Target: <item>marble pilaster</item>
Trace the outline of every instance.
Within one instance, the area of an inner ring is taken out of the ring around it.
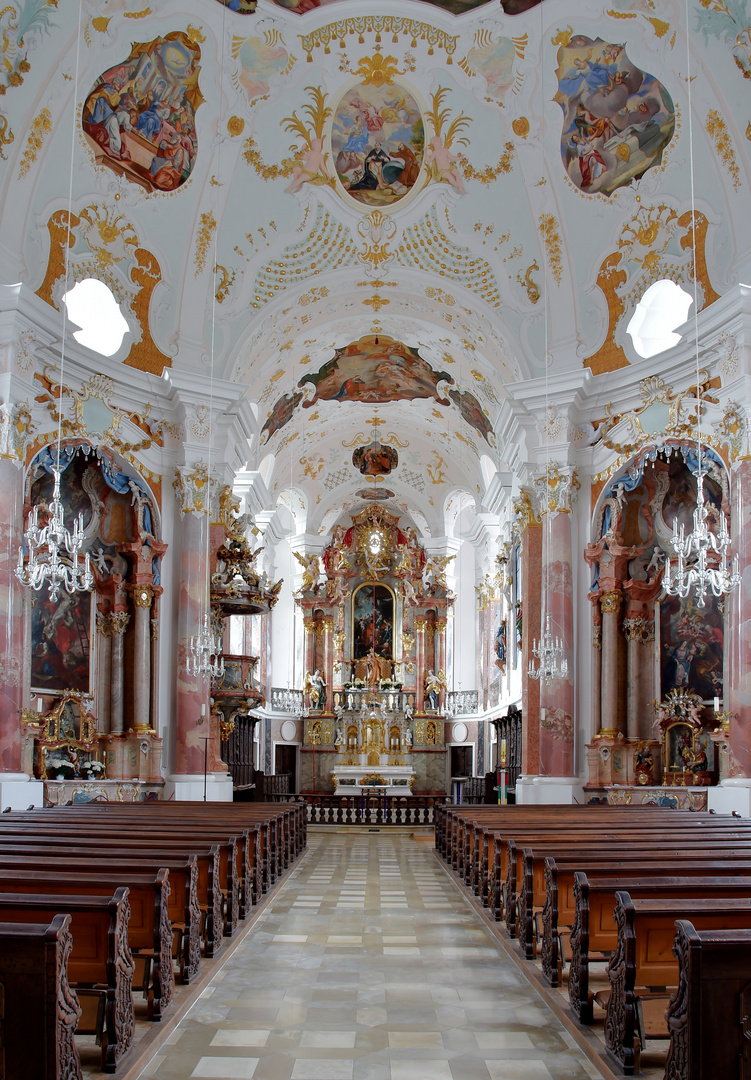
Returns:
[[[602,621],[601,644],[601,733],[611,735],[618,733],[625,734],[625,720],[624,697],[621,684],[625,681],[625,665],[621,661],[623,637],[620,630],[620,611],[624,593],[619,589],[609,589],[602,592],[599,597]]]
[[[734,463],[731,474],[731,522],[732,550],[738,557],[741,584],[726,600],[724,655],[725,659],[724,682],[724,709],[731,714],[729,731],[730,757],[734,777],[751,777],[751,458],[743,456]]]
[[[19,461],[10,456],[1,456],[0,461],[0,781],[4,773],[16,776],[22,772],[21,722],[22,695],[21,660],[23,653],[23,588],[14,574],[23,532],[23,473]]]
[[[112,627],[110,615],[108,610],[109,604],[100,604],[96,616],[97,664],[96,714],[98,721],[99,731],[105,734],[110,733],[111,723],[110,711],[111,707],[110,691],[111,681],[112,647]]]
[[[181,778],[203,778],[203,745],[200,736],[210,734],[208,725],[210,680],[208,674],[191,675],[186,667],[191,638],[199,635],[203,629],[204,617],[209,611],[209,516],[207,508],[209,482],[204,469],[200,466],[191,473],[179,473],[183,515],[180,521],[180,560],[177,602],[177,649],[175,709],[175,773]],[[201,705],[205,706],[205,731],[200,730]]]
[[[543,683],[540,688],[540,703],[542,714],[540,734],[540,775],[555,777],[568,777],[574,773],[574,692],[573,683],[574,661],[572,646],[573,638],[573,618],[571,513],[567,512],[549,512],[544,523],[543,572],[547,596],[544,610],[550,612],[552,637],[561,639],[564,651],[563,655],[568,663],[568,676]]]

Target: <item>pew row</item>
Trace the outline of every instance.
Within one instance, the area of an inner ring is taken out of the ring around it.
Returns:
[[[3,988],[2,1048],[4,1075],[9,1078],[33,1078],[37,1080],[82,1080],[81,1065],[74,1034],[81,1012],[76,995],[67,982],[67,965],[73,942],[70,926],[71,915],[56,914],[48,924],[43,922],[22,924],[0,922],[0,984]]]

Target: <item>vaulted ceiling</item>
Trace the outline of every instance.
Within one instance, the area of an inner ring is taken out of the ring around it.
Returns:
[[[739,8],[719,0],[689,4],[690,56],[682,1],[622,0],[606,12],[594,2],[382,2],[376,14],[366,0],[258,0],[163,0],[153,7],[136,0],[14,0],[0,16],[6,66],[0,74],[1,270],[4,283],[22,280],[56,307],[70,278],[97,276],[110,285],[134,330],[115,359],[159,373],[164,366],[232,382],[253,407],[258,425],[247,464],[263,473],[273,505],[290,486],[306,490],[309,530],[329,529],[341,511],[377,490],[389,506],[407,508],[424,531],[439,531],[459,489],[480,505],[493,470],[507,467],[508,450],[495,435],[506,402],[523,411],[518,384],[548,377],[602,375],[638,360],[624,329],[645,287],[661,277],[691,283],[691,138],[697,213],[699,307],[721,295],[749,254],[748,58]],[[393,455],[361,472],[352,453],[371,443],[390,445]],[[62,214],[69,206],[76,218],[67,273]]]

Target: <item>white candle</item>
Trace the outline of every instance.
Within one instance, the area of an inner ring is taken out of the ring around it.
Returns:
[[[201,719],[205,718],[206,714],[206,704],[202,702],[201,709]]]
[[[40,696],[37,699],[37,706],[36,710],[38,714],[41,714],[43,706],[43,700]]]
[[[717,713],[719,712],[720,704],[720,700],[718,696],[714,696],[714,712]]]

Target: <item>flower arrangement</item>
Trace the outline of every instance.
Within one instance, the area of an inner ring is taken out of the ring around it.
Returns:
[[[74,778],[75,770],[73,763],[68,757],[64,757],[59,754],[47,754],[45,765],[48,779],[70,779]]]
[[[96,759],[90,759],[83,762],[80,767],[80,772],[82,777],[88,779],[104,779],[106,768],[102,762]]]

